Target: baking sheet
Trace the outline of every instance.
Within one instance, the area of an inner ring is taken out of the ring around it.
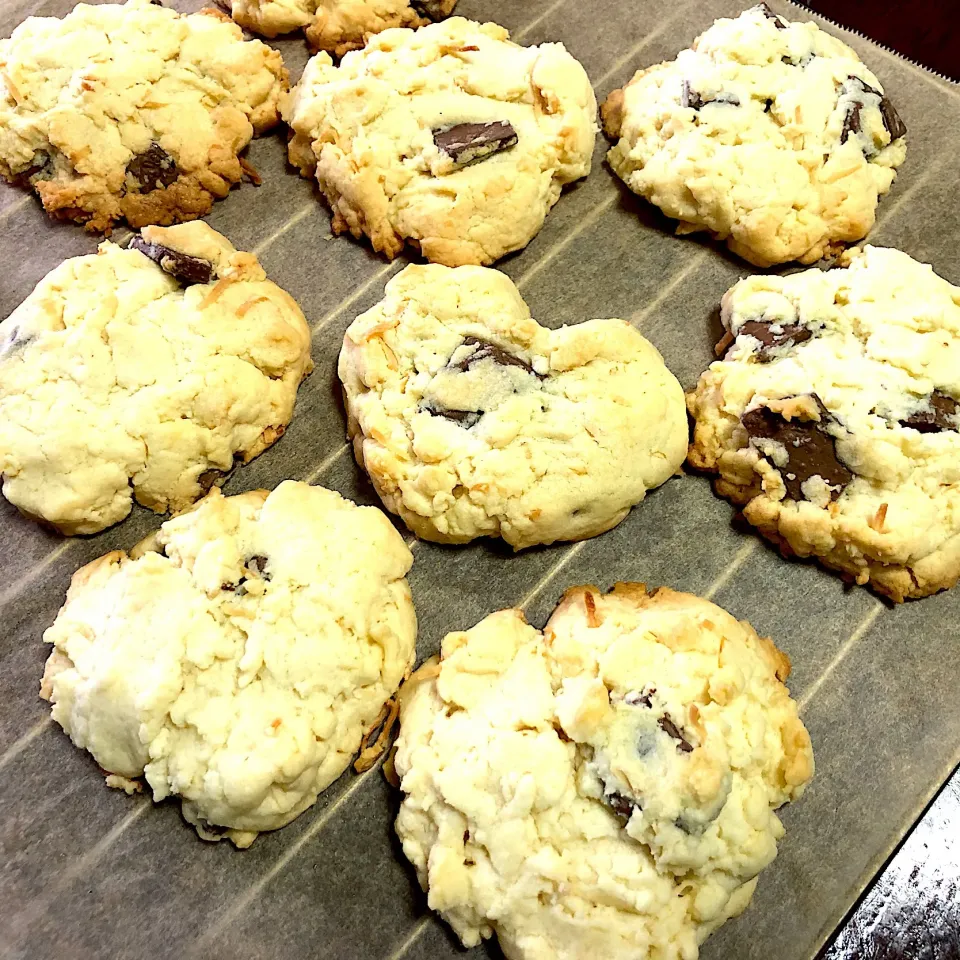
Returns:
[[[398,799],[377,768],[361,776],[348,772],[291,826],[260,837],[248,852],[200,842],[180,818],[178,805],[109,791],[91,758],[71,745],[36,694],[47,650],[40,641],[77,566],[112,549],[130,547],[163,519],[137,508],[126,522],[94,538],[65,540],[24,520],[3,501],[0,512],[0,944],[4,957],[300,958],[441,960],[462,954],[450,932],[431,915],[391,831]],[[707,595],[776,640],[795,662],[790,685],[816,746],[817,776],[802,800],[782,813],[788,830],[777,861],[763,873],[752,907],[706,943],[703,960],[806,960],[812,958],[960,758],[960,707],[956,694],[960,590],[893,609],[811,565],[788,563],[755,537],[731,525],[732,511],[700,477],[684,477],[659,488],[614,531],[585,543],[530,550],[516,556],[496,541],[451,548],[416,542],[410,579],[420,622],[419,659],[432,655],[447,630],[467,628],[495,609],[518,604],[540,626],[566,586],[589,581],[604,587],[632,578]],[[721,294],[750,268],[707,240],[674,238],[669,221],[624,189],[601,161],[608,144],[600,137],[592,176],[565,194],[532,244],[498,266],[518,282],[538,321],[552,326],[605,316],[629,317],[658,348],[686,388],[693,385],[720,334],[717,306]],[[253,143],[248,156],[265,183],[236,189],[207,219],[239,248],[256,251],[270,276],[298,299],[314,329],[315,371],[300,390],[295,417],[283,441],[229,479],[226,493],[273,485],[288,477],[322,483],[364,504],[377,500],[347,451],[335,364],[344,328],[380,298],[385,281],[405,263],[388,264],[358,242],[330,237],[328,215],[309,183],[286,168],[283,132]],[[953,195],[960,175],[960,89],[861,39],[829,26],[857,49],[889,91],[909,129],[908,158],[890,195],[882,202],[871,242],[899,247],[960,283],[960,224]],[[461,14],[504,23],[522,43],[562,40],[585,65],[601,100],[640,67],[672,56],[715,18],[739,12],[737,0],[590,0],[461,0]],[[66,257],[94,251],[97,240],[73,225],[51,223],[28,194],[2,185],[0,192],[0,316],[6,316],[46,272]],[[3,0],[0,35],[28,14],[64,14],[69,0]],[[303,41],[276,41],[296,79],[307,56]],[[812,16],[775,0],[770,5],[791,18]],[[471,956],[500,956],[489,943]]]

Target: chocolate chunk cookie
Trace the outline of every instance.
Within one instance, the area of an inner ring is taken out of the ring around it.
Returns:
[[[888,191],[905,156],[905,126],[879,81],[849,46],[810,23],[790,22],[761,3],[733,19],[720,19],[673,60],[641,70],[626,86],[611,93],[603,107],[605,130],[616,143],[607,156],[612,167],[633,191],[650,200],[678,222],[678,232],[708,231],[750,262],[762,266],[794,260],[810,263],[864,237],[873,225],[879,197]]]
[[[313,50],[323,50],[339,57],[352,50],[361,49],[371,37],[385,30],[400,27],[417,28],[442,20],[453,12],[458,0],[229,0],[233,18],[244,27],[263,36],[273,37],[303,28]]]
[[[354,451],[386,506],[423,539],[460,544],[481,536],[500,536],[515,548],[594,536],[613,527],[652,489],[673,476],[685,455],[687,429],[681,389],[655,349],[631,326],[620,320],[593,320],[552,331],[533,320],[515,285],[504,275],[490,268],[410,266],[389,282],[382,302],[355,320],[346,332],[339,364]]]
[[[227,837],[239,847],[249,846],[260,832],[280,828],[304,812],[348,766],[363,738],[414,664],[416,621],[407,576],[413,557],[381,510],[357,506],[331,490],[287,480],[270,493],[263,489],[227,498],[214,491],[192,511],[164,523],[158,532],[131,552],[112,551],[75,572],[65,604],[43,638],[53,646],[40,687],[55,720],[79,747],[88,749],[113,786],[130,787],[134,778],[143,778],[156,800],[180,798],[184,817],[206,841]]]
[[[429,260],[451,266],[491,263],[531,242],[566,185],[589,174],[596,131],[596,103],[590,82],[581,65],[557,42],[526,48],[510,42],[507,30],[492,23],[480,24],[456,17],[415,30],[392,31],[371,38],[366,48],[335,65],[325,52],[312,58],[283,111],[294,135],[289,144],[289,159],[306,177],[315,177],[333,213],[333,231],[368,237],[374,248],[392,259],[408,244]]]
[[[201,221],[167,228],[147,227],[125,250],[106,240],[96,255],[70,259],[51,272],[0,326],[0,462],[4,495],[26,515],[50,523],[66,534],[92,534],[127,517],[134,500],[156,511],[181,510],[220,483],[237,462],[248,462],[280,438],[291,418],[298,385],[311,368],[309,328],[294,300],[268,280],[254,255],[240,252]]]
[[[79,5],[63,19],[29,18],[0,44],[0,176],[33,187],[50,215],[86,224],[88,230],[109,232],[113,223],[124,218],[133,227],[192,220],[203,215],[242,178],[240,154],[254,136],[271,128],[279,121],[279,101],[288,84],[280,54],[259,41],[244,41],[241,29],[214,9],[187,16],[145,0],[130,0],[127,4]]]
[[[468,947],[496,934],[513,960],[693,958],[709,932],[748,905],[760,872],[773,860],[784,829],[775,810],[800,796],[813,773],[811,741],[785,685],[791,664],[773,644],[710,602],[664,588],[648,593],[641,584],[618,584],[607,596],[591,586],[569,589],[541,633],[516,610],[497,612],[466,631],[447,634],[439,654],[414,674],[401,695],[401,728],[395,757],[403,798],[395,828],[432,904]]]
[[[960,556],[955,547],[960,531],[960,291],[902,252],[870,246],[844,255],[840,269],[812,270],[784,277],[755,276],[739,282],[722,299],[725,357],[711,366],[687,400],[696,424],[688,459],[696,467],[718,474],[716,491],[744,507],[744,516],[787,555],[810,556],[896,600],[923,596],[954,585],[960,575]]]

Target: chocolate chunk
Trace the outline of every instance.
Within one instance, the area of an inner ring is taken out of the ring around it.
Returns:
[[[632,815],[633,811],[642,809],[640,803],[617,792],[612,792],[604,795],[604,800],[606,803],[616,815],[628,821]]]
[[[449,14],[445,13],[443,0],[410,0],[410,6],[421,16],[436,22],[445,19]]]
[[[184,254],[159,244],[149,243],[139,236],[133,236],[128,248],[137,250],[155,262],[166,272],[186,284],[207,283],[213,278],[214,272],[213,264],[205,260]]]
[[[810,340],[813,336],[813,332],[808,328],[800,324],[792,324],[760,318],[756,320],[749,320],[743,323],[739,329],[738,334],[752,336],[760,342],[761,346],[757,353],[757,358],[762,362],[769,362],[774,359],[773,354],[774,349],[785,344],[792,346]],[[778,326],[779,332],[772,330],[773,326]]]
[[[452,421],[468,429],[477,424],[483,415],[483,411],[468,411],[442,408],[435,403],[427,402],[421,402],[420,409],[434,416],[439,416]]]
[[[846,143],[851,133],[858,134],[862,131],[861,113],[865,106],[864,101],[856,98],[855,93],[871,94],[879,98],[879,107],[884,125],[891,137],[891,142],[905,135],[906,128],[889,98],[858,77],[850,76],[843,89],[844,93],[855,94],[847,108],[840,139],[841,144]]]
[[[920,410],[904,420],[899,421],[900,425],[904,427],[912,428],[922,433],[936,433],[958,429],[956,418],[960,410],[960,404],[953,398],[939,391],[934,391],[929,400],[930,410]]]
[[[634,691],[630,692],[624,696],[624,703],[631,706],[641,706],[647,708],[652,708],[652,697],[656,692],[656,687],[651,687],[641,691]]]
[[[511,124],[505,121],[494,121],[481,123],[463,123],[448,128],[434,129],[433,134],[434,142],[439,149],[450,157],[459,168],[483,160],[496,153],[510,148],[517,144],[518,136]]]
[[[762,3],[757,6],[762,15],[773,22],[777,29],[783,30],[787,28],[787,23],[782,20],[766,3]]]
[[[903,137],[907,131],[906,127],[889,98],[884,95],[881,100],[880,108],[883,119],[884,125],[890,134],[891,138],[891,142]]]
[[[158,143],[152,143],[145,152],[134,157],[127,165],[126,172],[136,183],[141,191],[148,192],[157,189],[168,187],[177,180],[180,172],[173,158]]]
[[[225,477],[226,473],[224,471],[216,469],[211,469],[201,472],[197,479],[198,484],[205,493],[210,491],[217,481]]]
[[[463,340],[461,346],[475,346],[475,350],[463,359],[450,365],[452,369],[467,371],[477,364],[487,359],[491,359],[496,363],[503,366],[517,366],[531,373],[536,373],[529,363],[514,355],[509,353],[494,343],[472,336],[466,336]]]
[[[680,753],[688,753],[692,752],[694,748],[686,739],[680,730],[668,715],[664,714],[658,721],[660,728],[672,738],[678,740],[677,751]]]
[[[734,106],[740,106],[740,99],[733,93],[720,93],[714,97],[705,99],[697,92],[693,90],[688,80],[683,80],[682,87],[681,105],[698,111],[704,106],[713,103]]]
[[[751,439],[760,438],[774,440],[783,446],[788,458],[786,467],[778,467],[790,499],[803,500],[802,484],[813,476],[820,476],[829,486],[839,488],[830,492],[831,500],[835,500],[855,475],[838,458],[834,439],[826,430],[831,418],[819,398],[813,395],[821,414],[821,421],[787,420],[779,414],[765,407],[759,407],[743,415],[741,422]]]

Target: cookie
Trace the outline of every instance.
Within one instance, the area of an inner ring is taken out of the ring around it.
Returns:
[[[429,660],[401,690],[401,726],[394,761],[404,795],[395,827],[429,901],[468,947],[495,933],[508,960],[579,958],[692,960],[705,936],[748,905],[760,872],[774,857],[783,829],[774,809],[801,795],[814,770],[810,740],[785,685],[790,663],[772,644],[710,602],[665,588],[647,593],[642,584],[618,584],[607,596],[590,586],[569,590],[541,634],[515,609],[492,614],[471,629],[444,637],[440,659]]]
[[[366,470],[385,505],[423,539],[459,544],[481,536],[500,536],[518,550],[535,544],[592,537],[616,526],[647,493],[676,473],[684,458],[688,433],[682,391],[655,348],[624,320],[598,319],[551,331],[535,321],[510,278],[485,267],[408,266],[387,284],[384,300],[355,320],[346,332],[339,362],[350,436],[358,463]]]
[[[452,13],[458,0],[291,0],[231,0],[233,18],[245,28],[270,38],[304,28],[308,41],[314,50],[325,50],[338,57],[352,50],[362,48],[370,37],[387,29],[398,27],[416,28],[443,19]]]
[[[388,30],[372,38],[364,50],[347,55],[337,68],[325,52],[311,59],[282,111],[293,131],[288,157],[305,177],[315,177],[333,213],[333,231],[369,237],[375,249],[394,259],[408,243],[429,260],[450,266],[488,264],[526,245],[537,233],[565,185],[589,174],[596,130],[594,93],[583,67],[558,43],[524,48],[509,41],[505,28],[453,18],[415,30]]]
[[[0,175],[33,188],[50,215],[86,224],[87,230],[107,232],[121,218],[135,227],[170,224],[203,216],[250,169],[239,156],[253,136],[272,128],[279,120],[279,101],[288,81],[280,54],[259,41],[245,42],[240,28],[214,9],[186,16],[146,0],[130,0],[124,5],[79,5],[64,18],[29,18],[0,43]]]
[[[807,271],[784,277],[756,276],[740,281],[722,298],[725,358],[711,365],[687,400],[696,424],[689,459],[695,467],[717,473],[716,492],[743,506],[744,517],[788,556],[812,557],[897,601],[924,596],[956,584],[960,570],[960,290],[902,252],[869,246],[844,255],[843,268]]]
[[[762,267],[793,260],[810,263],[864,237],[873,226],[878,198],[888,191],[905,156],[905,126],[879,81],[850,47],[810,23],[791,23],[761,3],[733,19],[720,19],[674,60],[640,70],[624,88],[613,91],[603,105],[604,129],[617,142],[607,155],[611,166],[630,188],[679,222],[678,234],[706,230],[747,261]]]
[[[192,511],[169,521],[129,555],[115,550],[75,573],[64,605],[43,639],[52,645],[40,693],[53,704],[52,715],[79,748],[88,750],[108,777],[108,784],[133,791],[144,778],[156,801],[179,796],[184,816],[205,840],[229,838],[239,847],[249,846],[259,832],[283,827],[312,805],[319,794],[343,772],[415,660],[416,619],[406,579],[413,558],[399,535],[379,509],[357,506],[331,490],[286,480],[275,489],[225,497],[215,490]]]
[[[182,510],[220,481],[237,461],[248,462],[281,437],[292,416],[298,385],[311,369],[309,328],[296,302],[268,279],[254,255],[241,252],[201,221],[167,228],[147,226],[126,250],[106,240],[96,254],[67,260],[45,277],[27,299],[0,325],[0,469],[5,497],[27,516],[47,522],[67,535],[95,533],[127,517],[133,500],[157,512]]]

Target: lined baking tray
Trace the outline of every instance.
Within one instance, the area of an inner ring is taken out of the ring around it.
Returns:
[[[463,954],[450,932],[430,914],[391,829],[399,800],[377,767],[361,776],[348,771],[293,825],[261,837],[245,852],[199,841],[173,805],[108,790],[92,758],[71,745],[36,694],[47,649],[41,642],[77,566],[112,549],[130,547],[163,519],[139,508],[121,525],[92,538],[66,540],[27,522],[3,501],[0,510],[0,947],[10,958],[97,957],[442,960]],[[513,553],[497,541],[450,548],[409,540],[416,559],[410,577],[420,625],[418,659],[434,654],[445,631],[468,628],[492,610],[517,605],[539,626],[568,585],[633,580],[701,593],[773,637],[795,663],[790,685],[814,741],[818,774],[802,800],[782,812],[788,830],[778,858],[763,874],[751,908],[705,944],[703,960],[808,960],[815,955],[960,758],[960,703],[958,699],[960,590],[893,608],[809,564],[791,563],[732,522],[733,511],[700,476],[668,481],[612,532],[585,542]],[[608,144],[598,136],[593,174],[564,195],[531,245],[497,265],[518,283],[537,320],[551,327],[609,315],[628,318],[657,346],[686,389],[694,384],[721,333],[717,308],[722,292],[751,269],[708,240],[673,237],[671,223],[623,188],[602,161]],[[284,133],[254,142],[248,157],[264,178],[260,189],[246,184],[216,206],[207,220],[239,248],[256,251],[269,275],[299,301],[313,328],[314,373],[300,389],[295,417],[282,441],[229,479],[225,492],[236,493],[293,478],[324,484],[361,503],[378,502],[347,448],[335,366],[343,331],[356,315],[380,299],[385,281],[406,262],[388,263],[357,242],[330,236],[328,214],[310,184],[286,167]],[[960,170],[960,88],[856,36],[829,26],[851,44],[880,78],[908,127],[908,156],[890,195],[882,201],[871,242],[900,248],[960,283],[960,225],[954,198]],[[460,14],[501,22],[524,44],[560,39],[583,62],[601,100],[642,66],[673,57],[718,16],[735,16],[744,5],[731,0],[460,0]],[[0,188],[0,316],[7,316],[46,272],[66,257],[93,252],[98,240],[74,225],[50,223],[33,197],[5,185]],[[6,0],[0,10],[0,35],[29,14],[64,14],[69,0]],[[302,39],[276,41],[295,80],[307,57]],[[817,18],[784,2],[771,7],[791,18]],[[490,943],[471,956],[501,956]]]

